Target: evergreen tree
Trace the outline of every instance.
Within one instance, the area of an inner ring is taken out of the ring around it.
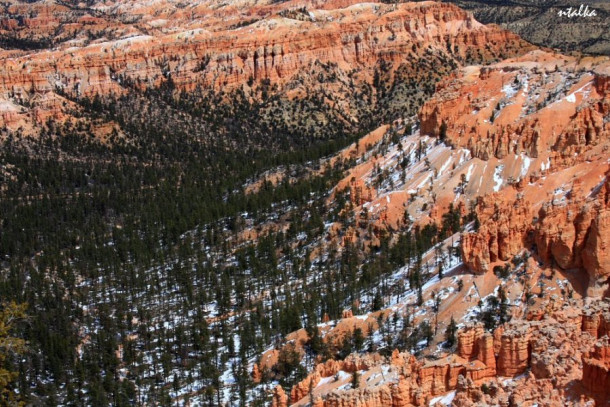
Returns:
[[[445,332],[445,336],[446,346],[450,348],[454,346],[456,342],[457,325],[452,314],[450,322]]]

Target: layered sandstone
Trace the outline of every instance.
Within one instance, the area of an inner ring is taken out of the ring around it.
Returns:
[[[123,93],[131,89],[155,87],[171,78],[172,83],[180,89],[190,90],[200,86],[218,91],[253,85],[263,79],[281,85],[291,82],[288,91],[295,94],[300,83],[307,80],[303,73],[335,68],[343,72],[363,70],[365,80],[371,80],[377,63],[384,60],[395,69],[406,57],[423,55],[424,50],[445,54],[450,48],[453,61],[465,61],[473,54],[482,62],[521,53],[530,46],[512,34],[495,27],[482,26],[469,14],[452,5],[427,2],[392,5],[367,3],[354,5],[349,2],[330,2],[323,7],[307,3],[303,12],[290,2],[246,6],[252,14],[252,23],[244,26],[229,24],[234,7],[226,6],[220,8],[203,5],[187,15],[172,16],[171,30],[149,28],[139,35],[129,35],[123,38],[89,43],[78,47],[64,47],[17,56],[7,52],[0,68],[0,96],[3,100],[1,124],[12,128],[45,122],[47,118],[60,119],[64,110],[64,95],[76,98]],[[191,24],[196,13],[205,24],[205,28],[195,28],[202,23]]]

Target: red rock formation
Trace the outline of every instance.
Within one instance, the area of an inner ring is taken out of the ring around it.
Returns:
[[[604,182],[597,191],[593,191],[593,199],[584,200],[585,193],[573,189],[576,198],[564,206],[555,206],[551,204],[544,205],[539,214],[540,220],[539,225],[535,231],[535,240],[540,256],[547,261],[553,260],[564,269],[583,267],[589,276],[589,295],[594,296],[607,295],[608,285],[608,278],[610,274],[610,260],[608,246],[608,238],[610,234],[610,172],[606,172]]]
[[[350,310],[343,310],[342,314],[342,318],[352,318],[353,316],[353,312]]]
[[[600,398],[607,400],[610,398],[610,343],[607,336],[603,341],[598,341],[595,345],[592,351],[585,354],[582,359],[583,367],[583,375],[582,382],[585,388],[586,388]]]
[[[589,307],[583,310],[582,321],[582,331],[588,333],[594,338],[600,338],[606,335],[610,335],[610,314],[602,312],[598,307]]]
[[[446,141],[453,145],[470,149],[474,157],[489,160],[492,156],[501,159],[511,154],[525,154],[532,158],[537,158],[552,150],[557,161],[570,166],[575,155],[607,140],[610,126],[604,119],[610,110],[607,87],[608,63],[604,62],[593,74],[589,72],[576,76],[570,73],[577,61],[559,56],[536,52],[523,57],[502,62],[490,67],[467,68],[457,77],[447,79],[438,86],[436,95],[424,105],[419,114],[422,134],[439,135],[442,122],[446,125]],[[566,82],[566,93],[558,95],[553,83]],[[536,97],[529,96],[535,90]]]
[[[608,195],[610,188],[610,172],[605,172],[604,182],[591,191],[583,191],[578,181],[567,196],[566,203],[557,204],[554,199],[542,205],[536,216],[530,203],[518,197],[515,202],[503,202],[503,194],[492,194],[478,200],[477,215],[482,225],[477,232],[463,234],[462,254],[465,264],[476,273],[483,273],[489,270],[492,262],[509,260],[524,248],[536,247],[535,252],[547,263],[553,262],[563,269],[582,268],[589,276],[589,296],[608,295],[608,278],[610,274],[610,261],[608,246],[610,231],[610,207]],[[528,194],[536,191],[528,189]]]
[[[535,52],[488,67],[469,67],[438,85],[436,95],[423,106],[419,114],[422,134],[440,135],[441,124],[445,123],[442,135],[447,143],[457,147],[469,148],[473,156],[494,164],[498,178],[494,177],[496,191],[507,183],[515,186],[479,199],[476,211],[480,224],[478,232],[464,234],[462,238],[462,253],[465,264],[476,273],[485,273],[496,262],[509,260],[524,249],[534,249],[547,264],[555,263],[564,270],[581,269],[589,275],[589,296],[600,296],[608,292],[610,271],[609,239],[610,233],[610,213],[608,202],[608,168],[607,157],[610,146],[610,122],[604,119],[610,112],[610,94],[607,89],[610,61],[602,60],[589,71],[576,74],[572,71],[578,67],[578,60],[540,52]],[[522,166],[520,171],[510,170],[519,177],[511,180],[501,178],[503,166]],[[564,90],[558,94],[555,80],[565,84]],[[588,162],[595,163],[599,171],[591,172]],[[601,171],[606,173],[596,181],[592,181]]]
[[[341,370],[347,372],[364,371],[363,377],[370,371],[369,378],[378,377],[383,368],[387,377],[383,382],[368,386],[368,380],[362,380],[359,389],[334,390],[332,385],[324,392],[314,391],[316,406],[427,406],[433,397],[455,390],[456,395],[452,405],[469,406],[478,404],[508,406],[517,403],[533,404],[539,402],[544,405],[563,405],[574,383],[581,380],[588,394],[582,394],[584,403],[592,397],[603,400],[607,397],[607,383],[610,364],[610,346],[606,336],[592,349],[591,337],[580,329],[585,327],[596,335],[608,335],[600,329],[610,321],[610,303],[602,301],[585,304],[580,299],[556,305],[550,304],[543,305],[548,311],[541,321],[513,320],[491,334],[486,332],[481,325],[468,326],[458,333],[457,355],[452,355],[433,361],[418,361],[411,355],[395,350],[387,360],[378,356],[374,360],[367,356],[350,356],[349,361],[331,361],[318,365],[312,375],[293,388],[293,394],[299,395],[291,401],[296,402],[309,394],[305,390],[310,382],[319,383],[319,378],[328,377]],[[505,380],[524,373],[524,377]],[[336,386],[343,385],[346,381],[340,381]],[[486,387],[484,392],[481,386],[483,382]]]
[[[262,377],[259,367],[257,363],[255,363],[252,370],[251,376],[254,383],[259,383]]]
[[[501,337],[500,349],[497,362],[498,375],[503,376],[514,376],[524,372],[529,365],[530,352],[529,343],[529,334],[526,324],[513,330],[505,331]]]
[[[589,275],[590,281],[589,283],[590,287],[596,287],[592,295],[601,294],[605,291],[607,296],[609,285],[608,278],[610,275],[610,205],[606,197],[605,207],[599,210],[592,222],[584,248],[582,252],[582,262]],[[610,188],[607,188],[607,194],[610,193]],[[606,185],[610,181],[607,180]]]
[[[505,261],[509,260],[523,249],[527,236],[528,226],[531,222],[530,204],[520,197],[512,203],[504,204],[496,193],[478,199],[477,212],[478,219],[483,220],[477,233],[465,233],[462,237],[462,256],[466,265],[475,272],[483,273],[489,270],[491,263],[501,260]]]

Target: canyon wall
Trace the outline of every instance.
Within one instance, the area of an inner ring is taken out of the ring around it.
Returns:
[[[65,99],[122,94],[129,91],[156,87],[170,80],[178,89],[191,90],[199,86],[219,92],[244,86],[247,90],[264,79],[275,85],[286,85],[286,97],[298,97],[300,85],[327,75],[362,71],[362,75],[346,77],[343,81],[373,81],[374,72],[383,62],[391,71],[407,60],[406,69],[417,70],[416,61],[432,54],[440,54],[449,65],[472,60],[482,63],[520,54],[533,48],[513,34],[495,27],[484,26],[475,21],[472,15],[452,5],[427,2],[392,5],[378,4],[335,5],[334,9],[320,9],[313,3],[303,10],[291,3],[268,5],[259,10],[254,7],[251,25],[235,26],[228,10],[199,10],[200,19],[207,22],[204,28],[192,28],[203,24],[182,16],[173,21],[171,30],[162,30],[149,27],[138,35],[128,34],[127,22],[106,31],[125,33],[122,38],[107,37],[74,47],[64,43],[56,48],[26,53],[5,52],[0,67],[0,124],[12,129],[20,127],[25,130],[34,123],[44,124],[47,119],[60,120],[79,106]]]

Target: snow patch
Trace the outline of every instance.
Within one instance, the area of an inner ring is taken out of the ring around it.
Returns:
[[[448,393],[443,396],[441,396],[434,398],[430,401],[429,406],[433,406],[437,403],[439,403],[446,406],[450,406],[456,394],[455,390]]]
[[[470,181],[470,179],[474,170],[475,165],[473,164],[471,164],[468,169],[466,176],[466,181]]]
[[[494,178],[494,184],[493,191],[497,193],[500,189],[504,181],[501,175],[504,169],[504,165],[498,165],[495,170],[494,173],[493,180]]]
[[[509,99],[515,96],[517,92],[517,90],[513,88],[514,87],[510,84],[506,84],[502,89],[502,91],[505,95]]]
[[[520,177],[522,178],[526,176],[528,171],[531,164],[531,159],[526,155],[522,153],[521,152],[522,166],[520,173]]]

